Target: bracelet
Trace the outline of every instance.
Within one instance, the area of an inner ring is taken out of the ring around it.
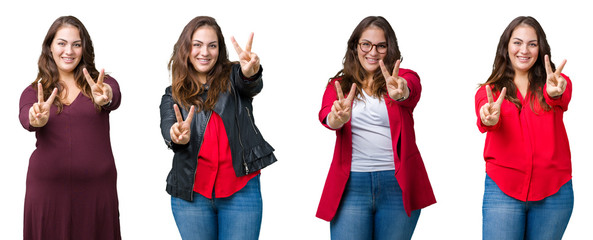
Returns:
[[[409,97],[410,93],[409,87],[408,90],[408,97],[403,96],[395,101],[399,101],[400,102],[405,100]]]

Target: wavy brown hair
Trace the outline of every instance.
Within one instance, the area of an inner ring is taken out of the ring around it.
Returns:
[[[343,92],[346,93],[350,90],[352,83],[357,83],[356,97],[362,90],[362,84],[361,84],[368,74],[364,69],[358,59],[358,52],[357,50],[362,33],[367,29],[371,27],[377,27],[383,30],[387,44],[387,53],[383,60],[385,65],[389,72],[392,72],[396,61],[402,57],[394,30],[386,19],[380,16],[370,16],[363,19],[354,30],[349,39],[347,45],[347,50],[343,62],[343,69],[338,72],[333,78],[342,77],[340,84]],[[378,98],[380,98],[387,93],[384,77],[379,67],[373,74],[373,82],[371,86],[372,95]]]
[[[174,47],[173,53],[167,68],[171,71],[172,77],[172,93],[174,100],[187,109],[192,105],[196,105],[198,110],[209,110],[213,109],[218,98],[219,93],[224,92],[229,90],[229,85],[228,76],[232,64],[228,58],[228,54],[223,35],[221,29],[214,18],[206,16],[198,16],[193,19],[185,26]],[[194,67],[190,60],[190,56],[192,45],[192,37],[195,31],[202,26],[208,26],[213,28],[217,36],[219,54],[216,62],[212,69],[207,73],[207,80],[210,84],[207,95],[205,102],[200,96],[205,90],[203,85],[198,80],[198,72]]]
[[[492,72],[487,81],[479,86],[492,85],[493,91],[500,91],[505,86],[507,90],[505,98],[514,104],[519,109],[523,108],[521,102],[517,97],[517,88],[514,82],[515,72],[512,66],[508,52],[508,46],[512,33],[518,26],[523,25],[532,27],[536,31],[538,46],[538,57],[535,63],[528,71],[529,84],[528,91],[532,93],[530,98],[531,102],[530,106],[532,111],[536,112],[533,103],[536,98],[539,102],[540,106],[548,112],[552,108],[545,102],[543,88],[546,83],[547,75],[545,67],[544,56],[547,55],[551,58],[551,52],[550,47],[547,41],[545,32],[539,23],[535,18],[528,16],[521,16],[514,19],[506,28],[500,38],[496,53]],[[555,72],[555,67],[554,63],[550,61],[552,68]]]
[[[92,95],[91,89],[84,76],[82,68],[86,68],[93,79],[97,78],[99,74],[95,66],[94,59],[95,57],[93,43],[87,30],[80,20],[73,16],[61,16],[54,21],[50,27],[46,35],[42,44],[42,51],[38,61],[38,74],[35,80],[31,85],[34,89],[37,89],[37,82],[42,83],[44,96],[50,96],[54,88],[58,88],[58,96],[62,95],[63,91],[67,91],[64,84],[60,82],[60,78],[58,69],[51,52],[51,45],[53,42],[56,34],[62,27],[71,26],[76,27],[79,31],[82,47],[82,54],[80,62],[73,71],[76,84],[84,95],[88,97],[94,102]],[[53,103],[58,107],[58,113],[62,112],[64,103],[60,99],[60,97],[56,97]],[[96,109],[100,111],[102,107],[94,103]]]

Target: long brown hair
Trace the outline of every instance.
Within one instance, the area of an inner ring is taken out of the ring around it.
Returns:
[[[184,28],[178,40],[174,46],[173,54],[169,62],[168,67],[172,74],[172,92],[174,100],[181,104],[184,108],[189,109],[190,105],[196,105],[198,110],[211,110],[215,105],[220,92],[224,92],[229,90],[228,77],[232,63],[228,60],[228,55],[223,35],[221,30],[214,18],[206,16],[198,16],[191,20]],[[214,66],[207,75],[207,81],[211,84],[208,90],[207,97],[205,101],[199,96],[206,90],[198,80],[198,73],[191,62],[190,57],[192,36],[195,31],[202,26],[208,26],[213,28],[217,35],[219,52],[217,60]]]
[[[42,51],[38,61],[38,74],[35,80],[31,85],[34,89],[37,89],[37,83],[42,82],[44,96],[49,96],[54,88],[58,88],[58,96],[64,91],[66,90],[64,85],[60,83],[60,78],[56,63],[53,58],[51,50],[51,46],[58,30],[65,26],[71,26],[76,27],[79,31],[82,47],[82,54],[80,62],[73,71],[76,84],[84,95],[88,97],[94,102],[92,95],[91,89],[84,76],[82,68],[86,68],[92,78],[95,79],[100,75],[95,66],[94,59],[94,48],[89,34],[87,30],[80,20],[73,16],[61,16],[54,21],[47,33],[42,44]],[[58,107],[58,114],[63,110],[63,104],[59,97],[56,97],[53,103]],[[101,107],[94,103],[96,109],[100,111]]]
[[[551,52],[550,47],[547,41],[545,32],[539,23],[535,18],[528,16],[521,16],[514,19],[506,28],[500,38],[496,53],[492,72],[487,81],[479,86],[492,85],[493,91],[500,91],[505,86],[507,90],[505,99],[513,103],[519,110],[523,107],[517,96],[517,88],[514,82],[515,72],[512,66],[508,52],[508,45],[513,32],[519,25],[526,25],[532,27],[536,32],[538,44],[538,57],[535,63],[528,71],[529,84],[528,91],[532,93],[530,97],[531,103],[531,110],[535,112],[533,103],[536,98],[539,102],[540,106],[547,111],[552,109],[545,101],[543,94],[543,88],[546,83],[547,75],[543,56],[547,55],[551,58]],[[555,65],[550,61],[553,70],[555,70]]]
[[[380,16],[370,16],[363,19],[356,27],[348,40],[347,49],[343,62],[343,69],[338,72],[333,78],[342,77],[340,84],[343,92],[347,93],[353,83],[357,83],[357,97],[362,89],[362,83],[368,73],[364,69],[358,59],[358,53],[357,48],[362,34],[368,27],[377,27],[383,30],[387,44],[387,53],[383,60],[389,72],[392,72],[395,62],[399,59],[401,59],[401,54],[394,30],[386,19]],[[372,95],[378,98],[380,98],[387,93],[385,81],[380,68],[373,73],[373,82],[371,86]]]

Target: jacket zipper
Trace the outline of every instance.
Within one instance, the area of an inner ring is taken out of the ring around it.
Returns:
[[[248,117],[249,115],[249,120],[252,126],[254,131],[256,134],[257,135],[258,133],[254,124],[252,120],[252,116],[251,115],[248,107],[245,107],[245,108],[247,111]]]
[[[239,141],[239,145],[240,143],[242,150],[243,148],[242,155],[242,159],[245,170],[245,175],[249,174],[249,169],[245,161],[245,157],[244,152],[245,148],[242,142],[241,134],[241,130],[239,124],[238,115],[237,111],[239,108],[238,103],[239,101],[236,94],[237,94],[232,81],[231,82],[231,87],[233,91],[233,95],[235,99],[235,101],[237,105],[235,109],[235,119],[237,126]],[[250,116],[249,112],[248,110],[248,115]]]
[[[245,169],[245,175],[249,174],[249,169],[245,161],[245,151],[244,153],[245,148],[242,142],[241,133],[241,132],[238,121],[237,115],[235,115],[235,119],[237,122],[237,127],[239,138],[239,144],[241,145],[241,149],[243,149],[243,151],[241,151],[242,155],[242,159],[243,165]]]
[[[197,163],[196,166],[193,177],[192,189],[191,187],[192,194],[190,194],[190,200],[193,201],[193,190],[195,186],[195,178],[197,174]],[[201,143],[198,149],[198,155],[202,147],[205,134],[205,130],[203,135],[202,136],[200,143],[201,141]],[[206,127],[205,127],[206,130],[209,123],[210,117],[211,119],[212,114],[210,114],[207,119]],[[197,162],[197,159],[196,160]]]
[[[242,152],[242,159],[245,170],[245,175],[249,174],[249,169],[245,161],[245,154],[244,156],[245,152],[243,151]],[[241,146],[241,147],[243,150],[246,148],[244,148],[240,134],[240,128],[239,131],[239,142]],[[238,124],[237,125],[238,127]]]

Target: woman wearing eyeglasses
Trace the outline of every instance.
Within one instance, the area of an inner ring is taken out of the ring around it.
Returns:
[[[385,18],[371,16],[362,20],[354,30],[350,38],[342,69],[329,82],[325,91],[319,116],[322,125],[336,132],[337,139],[333,158],[316,216],[330,222],[331,239],[410,239],[413,233],[420,214],[420,209],[436,202],[424,165],[415,141],[414,125],[412,113],[420,98],[421,88],[419,76],[412,70],[399,68],[401,56],[394,31]]]

